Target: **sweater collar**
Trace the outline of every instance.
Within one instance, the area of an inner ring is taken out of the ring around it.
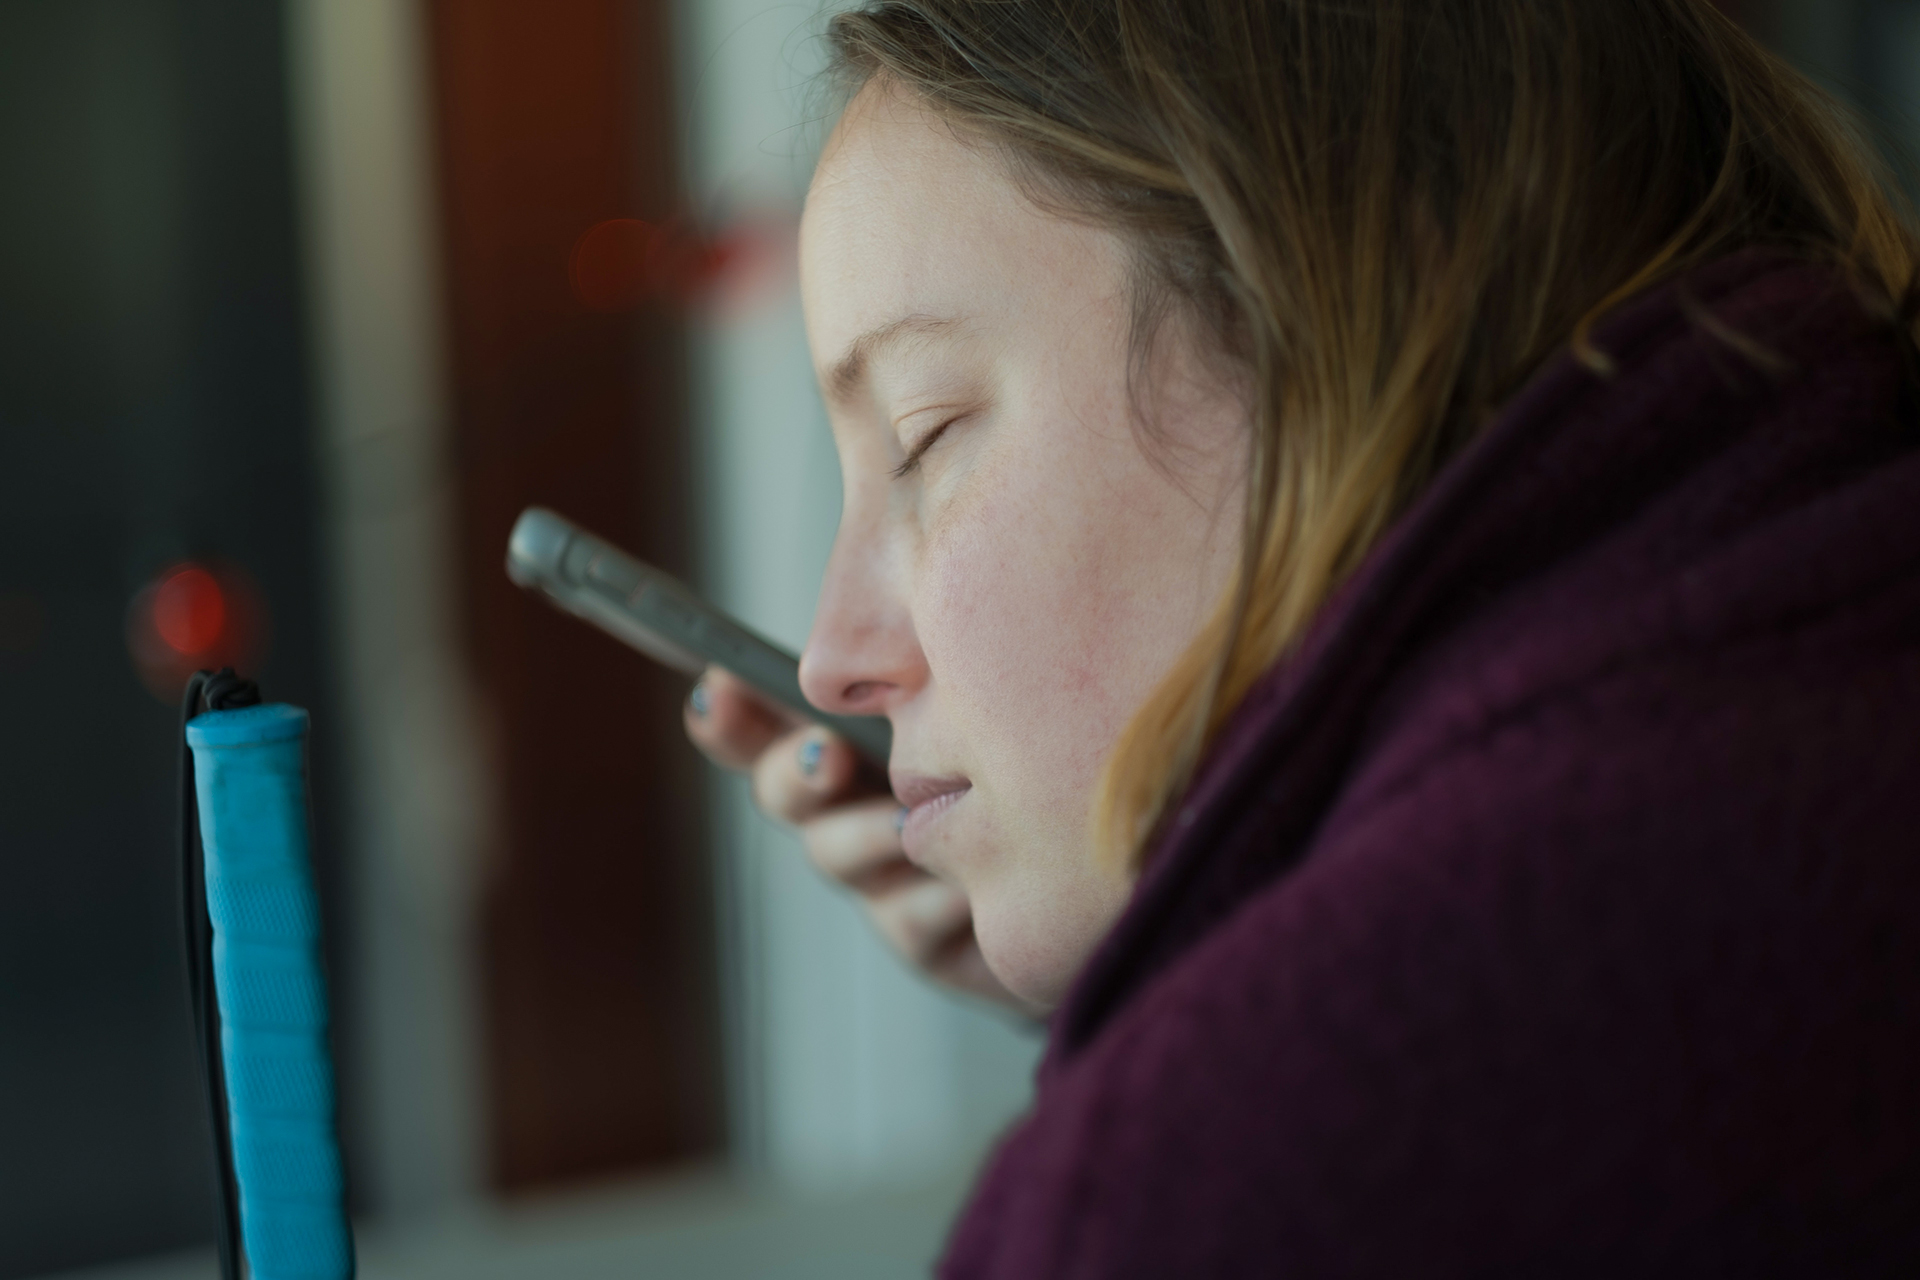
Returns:
[[[1074,985],[1053,1023],[1047,1071],[1075,1056],[1143,985],[1235,907],[1307,854],[1313,834],[1362,752],[1369,712],[1396,672],[1473,611],[1515,583],[1540,574],[1630,515],[1654,493],[1728,448],[1754,416],[1764,379],[1697,323],[1703,313],[1787,356],[1800,369],[1816,367],[1824,347],[1858,340],[1870,321],[1833,272],[1762,250],[1721,260],[1628,304],[1597,329],[1594,344],[1611,357],[1616,373],[1601,378],[1564,351],[1521,390],[1483,433],[1444,469],[1322,611],[1294,653],[1259,681],[1224,727],[1184,797],[1159,834],[1131,903]],[[1700,430],[1662,433],[1622,430],[1660,407],[1691,400]],[[1257,849],[1236,837],[1257,817]]]

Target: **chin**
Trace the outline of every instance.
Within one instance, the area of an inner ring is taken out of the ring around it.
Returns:
[[[1058,920],[1048,920],[1046,911],[1033,909],[1038,903],[998,902],[993,894],[972,901],[975,936],[988,969],[1014,995],[1040,1012],[1050,1012],[1060,1004],[1092,950],[1092,945],[1077,945],[1071,934],[1060,929]]]

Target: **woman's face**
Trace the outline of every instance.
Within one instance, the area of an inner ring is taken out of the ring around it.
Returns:
[[[985,960],[1016,996],[1053,1007],[1125,902],[1130,885],[1095,864],[1089,837],[1089,802],[1102,765],[1126,723],[1194,637],[1222,593],[1235,563],[1248,426],[1239,389],[1195,353],[1183,323],[1163,329],[1146,395],[1154,430],[1149,444],[1129,384],[1128,254],[1113,234],[1036,209],[988,154],[965,145],[914,101],[871,84],[856,97],[830,139],[809,193],[801,233],[801,279],[808,331],[845,478],[842,519],[801,673],[808,698],[831,712],[888,715],[894,730],[891,782],[908,811],[902,836],[908,858],[965,892]]]

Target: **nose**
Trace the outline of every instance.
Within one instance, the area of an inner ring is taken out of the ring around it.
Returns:
[[[809,702],[824,711],[842,715],[884,715],[925,686],[926,665],[913,629],[902,578],[882,542],[843,524],[830,558],[813,625],[800,665],[800,685]]]

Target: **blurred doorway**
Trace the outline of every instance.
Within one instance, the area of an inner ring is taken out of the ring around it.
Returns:
[[[482,1001],[487,1027],[488,1121],[494,1186],[509,1193],[719,1153],[725,1136],[711,889],[705,853],[703,767],[679,732],[685,681],[510,586],[501,569],[508,529],[526,504],[548,505],[674,573],[689,577],[692,546],[682,333],[670,310],[639,296],[607,297],[577,287],[576,250],[592,229],[613,220],[667,221],[676,203],[669,5],[619,0],[439,0],[428,7],[437,116],[460,552],[474,668],[488,712],[503,828],[483,899]]]

